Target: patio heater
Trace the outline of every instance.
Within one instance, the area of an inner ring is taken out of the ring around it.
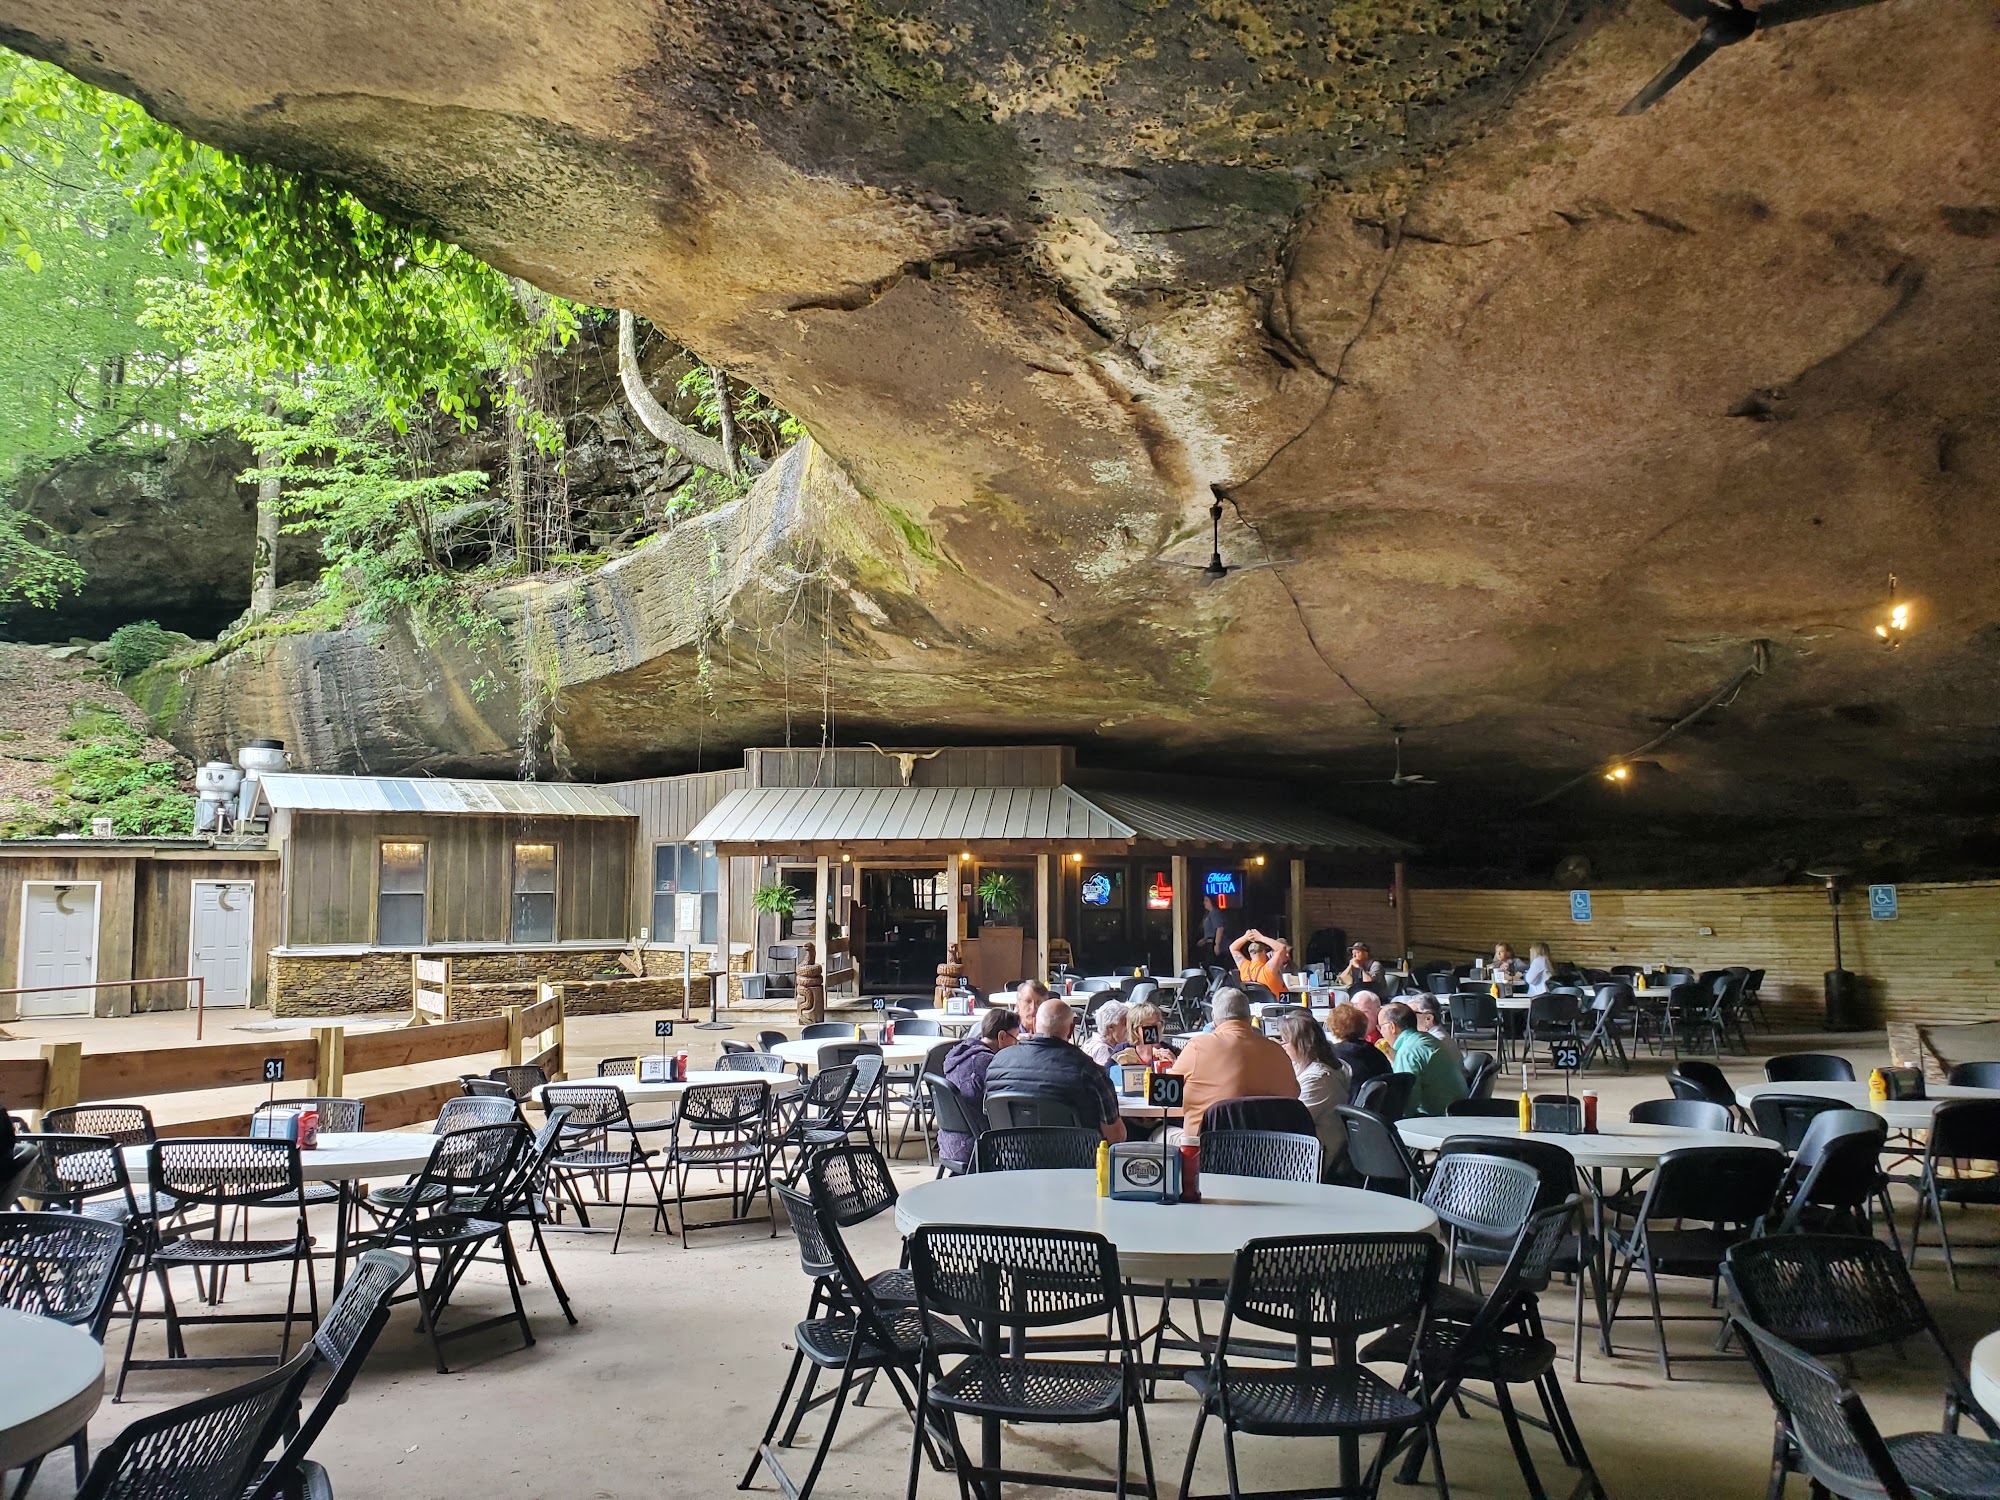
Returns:
[[[1847,1031],[1861,1029],[1860,998],[1857,975],[1844,967],[1841,931],[1841,901],[1847,870],[1830,869],[1823,871],[1808,871],[1808,877],[1822,882],[1827,893],[1833,926],[1834,967],[1824,974],[1825,1024],[1830,1031]]]

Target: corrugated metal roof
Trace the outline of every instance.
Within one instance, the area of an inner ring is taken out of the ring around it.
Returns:
[[[411,813],[633,818],[637,815],[601,790],[588,786],[560,783],[354,776],[275,772],[262,777],[263,794],[274,808],[319,812],[407,812]]]
[[[1167,843],[1251,845],[1375,852],[1404,852],[1416,846],[1345,820],[1300,807],[1255,807],[1239,804],[1212,803],[1187,797],[1149,793],[1108,792],[1092,787],[1086,795],[1113,816],[1132,826],[1140,840]]]
[[[771,787],[730,792],[686,837],[689,842],[780,845],[841,842],[967,843],[996,840],[1066,842],[1130,840],[1134,830],[1064,785],[1021,787]]]

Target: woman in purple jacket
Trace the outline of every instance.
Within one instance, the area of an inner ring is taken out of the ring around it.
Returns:
[[[946,1079],[966,1101],[974,1118],[981,1117],[988,1070],[998,1052],[1015,1043],[1021,1019],[1011,1007],[991,1007],[983,1012],[976,1032],[959,1040],[947,1055],[942,1069]],[[969,1161],[975,1147],[971,1138],[957,1133],[941,1131],[939,1141],[940,1156],[955,1161]]]

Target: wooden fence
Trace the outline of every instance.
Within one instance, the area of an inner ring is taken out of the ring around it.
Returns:
[[[534,1063],[555,1079],[563,1078],[564,1008],[560,985],[542,984],[535,1004],[508,1007],[494,1017],[348,1035],[340,1026],[312,1028],[311,1037],[85,1054],[79,1042],[47,1044],[38,1059],[0,1060],[0,1108],[40,1112],[66,1105],[256,1085],[269,1081],[277,1063],[287,1083],[310,1079],[314,1096],[346,1097],[349,1077],[455,1058],[495,1054],[508,1064]],[[456,1078],[361,1096],[369,1129],[392,1129],[434,1119],[445,1100],[461,1092]],[[245,1134],[251,1117],[245,1113],[160,1125],[164,1136]]]

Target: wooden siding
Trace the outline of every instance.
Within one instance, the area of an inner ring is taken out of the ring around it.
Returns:
[[[254,884],[250,1005],[261,1008],[267,1004],[267,966],[264,955],[280,941],[283,909],[279,863],[275,860],[244,861],[218,857],[214,859],[146,861],[139,865],[133,920],[133,975],[177,975],[189,972],[193,882],[217,880],[248,880]],[[188,985],[167,985],[134,989],[134,1008],[144,1010],[183,1009],[189,1004]]]
[[[655,846],[665,843],[679,843],[725,796],[748,785],[747,773],[740,769],[609,784],[600,789],[639,815],[626,918],[630,934],[652,926],[653,864]],[[731,884],[732,907],[738,905],[735,886]],[[748,893],[741,898],[742,907],[748,908]]]
[[[0,988],[18,987],[23,885],[29,882],[99,882],[99,930],[96,979],[101,982],[136,977],[133,965],[133,907],[139,851],[116,854],[38,855],[0,859],[0,982]],[[96,992],[97,1014],[123,1014],[129,1011],[131,990],[108,990]],[[18,1014],[16,997],[0,998],[0,1019],[10,1019]]]
[[[1523,955],[1530,941],[1547,940],[1556,959],[1594,965],[1671,960],[1702,969],[1739,964],[1768,971],[1762,994],[1778,1020],[1807,1029],[1823,1019],[1823,972],[1832,966],[1831,921],[1825,891],[1813,885],[1704,890],[1592,890],[1593,921],[1571,922],[1567,891],[1417,888],[1408,893],[1410,936],[1418,958],[1470,958],[1504,939]],[[1898,920],[1870,920],[1865,889],[1846,893],[1841,909],[1845,965],[1859,975],[1875,1021],[1961,1022],[2000,1016],[2000,881],[1900,885]],[[1309,926],[1336,922],[1386,955],[1395,946],[1395,915],[1380,890],[1309,890]]]
[[[1073,766],[1069,753],[1060,746],[1024,746],[1020,747],[948,747],[934,757],[915,762],[908,784],[915,786],[1041,786],[1062,784]],[[904,784],[899,763],[892,757],[864,747],[829,749],[753,749],[746,752],[747,785],[761,787],[849,786],[899,786]]]
[[[560,942],[627,939],[635,825],[624,820],[497,817],[460,814],[293,814],[287,839],[286,946],[367,945],[374,942],[378,847],[385,840],[423,841],[428,845],[427,943],[507,942],[511,900],[511,850],[515,841],[553,843],[557,851],[558,912],[556,937]]]

